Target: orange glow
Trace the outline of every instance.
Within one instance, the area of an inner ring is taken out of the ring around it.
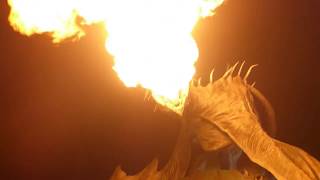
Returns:
[[[127,87],[134,87],[139,85],[151,91],[152,95],[158,103],[166,106],[179,113],[182,112],[185,99],[188,92],[189,83],[195,73],[194,64],[198,57],[198,49],[191,33],[198,20],[203,17],[211,15],[213,10],[222,3],[223,0],[104,0],[72,0],[68,1],[62,0],[8,0],[11,10],[9,18],[10,23],[15,30],[25,35],[30,35],[48,32],[52,35],[54,44],[67,38],[83,36],[85,33],[77,23],[77,17],[79,16],[83,19],[81,23],[86,25],[98,22],[104,22],[108,36],[106,43],[106,48],[110,54],[114,55],[114,69]]]

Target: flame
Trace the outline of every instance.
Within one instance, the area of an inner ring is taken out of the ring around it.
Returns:
[[[207,16],[212,15],[212,11],[224,1],[222,0],[67,0],[8,0],[11,11],[9,17],[9,22],[14,29],[22,34],[29,36],[34,34],[47,33],[51,34],[55,44],[67,38],[78,37],[82,37],[85,33],[80,25],[89,25],[94,23],[103,22],[108,33],[108,37],[106,41],[106,48],[110,54],[114,56],[114,69],[127,87],[134,87],[139,85],[151,91],[152,95],[157,102],[170,108],[179,113],[183,111],[184,102],[188,92],[189,83],[195,73],[194,64],[198,57],[198,49],[191,32],[199,19]]]

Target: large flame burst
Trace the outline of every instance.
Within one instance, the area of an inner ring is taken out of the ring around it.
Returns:
[[[45,33],[50,33],[53,38],[53,42],[57,43],[67,38],[74,37],[82,37],[85,33],[80,26],[99,22],[103,22],[108,33],[108,37],[106,41],[106,47],[109,53],[114,56],[114,69],[126,86],[131,87],[139,85],[151,91],[152,95],[157,102],[170,108],[177,112],[181,113],[183,109],[183,105],[188,92],[189,82],[195,73],[194,64],[198,57],[198,48],[192,36],[192,32],[193,28],[199,19],[211,15],[213,10],[222,3],[223,0],[8,0],[11,10],[9,18],[10,23],[15,30],[25,35]],[[81,17],[81,22],[78,21],[78,17]]]

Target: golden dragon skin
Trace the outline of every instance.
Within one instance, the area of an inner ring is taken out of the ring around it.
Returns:
[[[157,180],[200,179],[244,179],[273,179],[272,177],[262,176],[254,174],[250,170],[249,166],[244,167],[244,171],[240,171],[239,156],[235,159],[234,163],[239,166],[237,170],[217,170],[207,171],[201,170],[201,163],[191,163],[191,152],[192,138],[195,137],[204,151],[211,152],[218,152],[231,147],[238,152],[243,152],[245,157],[248,157],[251,162],[255,166],[254,169],[265,170],[272,174],[276,179],[283,180],[316,180],[320,179],[320,162],[302,150],[298,148],[274,139],[275,129],[274,113],[270,104],[259,91],[247,83],[247,78],[254,66],[250,67],[242,79],[241,74],[243,63],[235,74],[238,63],[232,67],[219,79],[215,81],[211,79],[210,83],[205,86],[191,84],[188,98],[185,107],[183,117],[176,115],[180,119],[182,124],[175,148],[169,161],[160,171],[156,159],[137,175],[129,176],[118,167],[111,178],[113,180],[134,180],[153,179]],[[267,110],[268,122],[266,126],[262,127],[262,123],[255,108],[254,97],[262,102]],[[258,174],[262,172],[258,170]]]

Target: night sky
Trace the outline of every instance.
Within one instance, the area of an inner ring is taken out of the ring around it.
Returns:
[[[144,90],[139,88],[126,88],[112,69],[112,59],[105,50],[104,45],[105,33],[100,25],[86,27],[87,35],[79,41],[66,41],[60,44],[52,44],[49,35],[40,35],[25,37],[12,30],[7,21],[9,10],[6,2],[1,0],[0,61],[0,106],[0,158],[1,168],[0,179],[69,179],[107,179],[117,165],[121,165],[126,172],[134,173],[140,170],[155,157],[159,158],[162,166],[166,161],[173,147],[179,128],[178,121],[159,111],[154,112],[154,102],[144,100]],[[275,108],[278,127],[277,139],[299,147],[320,160],[320,0],[249,0],[245,1],[227,0],[223,6],[217,9],[215,16],[202,20],[193,32],[200,50],[200,58],[196,65],[197,71],[196,77],[201,77],[207,82],[211,68],[216,67],[217,72],[215,75],[216,79],[225,71],[227,64],[233,64],[237,61],[246,61],[247,65],[259,64],[250,77],[250,81],[256,81],[256,87],[264,93]]]

